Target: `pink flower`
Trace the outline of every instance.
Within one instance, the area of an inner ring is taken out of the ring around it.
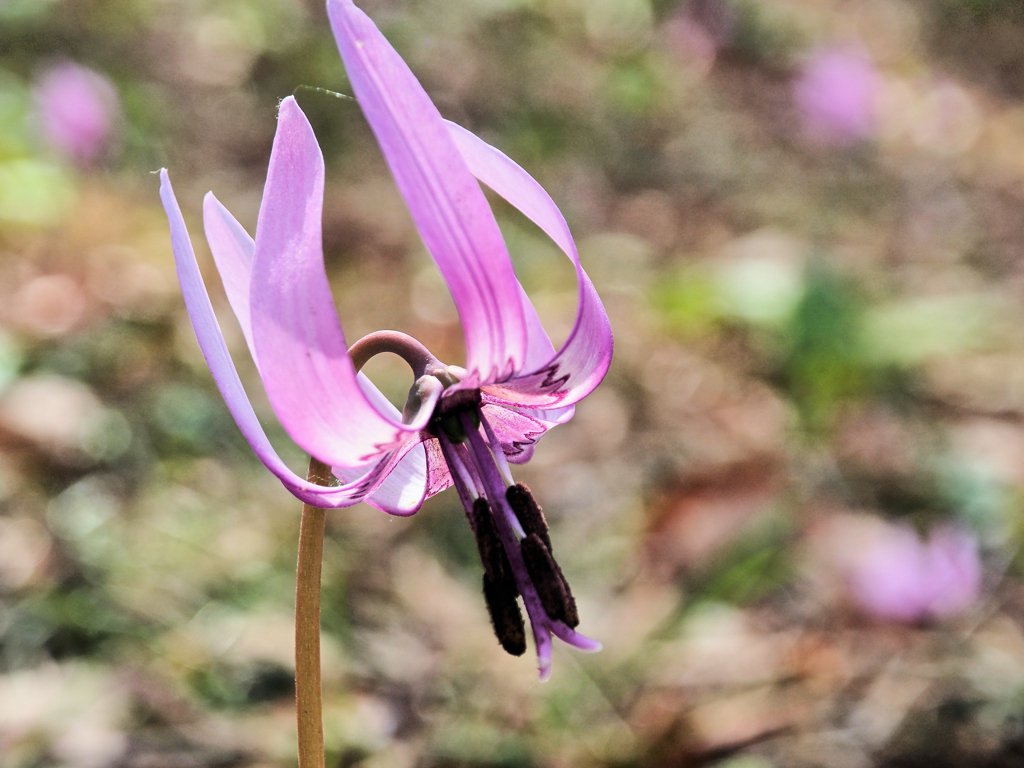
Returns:
[[[415,341],[392,331],[369,335],[351,348],[361,359],[377,351],[395,351],[407,359],[417,376],[403,415],[387,401],[354,364],[334,307],[323,260],[321,230],[325,164],[311,127],[293,97],[283,100],[254,242],[211,192],[204,202],[206,235],[230,301],[277,417],[296,443],[332,469],[338,485],[321,488],[290,472],[270,444],[246,396],[216,320],[166,171],[161,171],[161,195],[170,223],[173,249],[187,309],[213,375],[237,423],[258,456],[297,498],[319,507],[345,507],[363,501],[391,514],[412,515],[426,498],[454,484],[465,507],[484,565],[484,592],[498,638],[509,653],[525,652],[525,628],[516,598],[521,595],[532,627],[542,679],[550,674],[551,635],[583,650],[596,650],[600,644],[573,631],[579,620],[570,591],[551,554],[551,543],[540,509],[524,486],[514,484],[508,462],[526,462],[545,430],[572,417],[575,404],[597,387],[611,363],[612,339],[607,315],[580,262],[567,225],[551,198],[520,166],[469,132],[443,119],[406,65],[368,18],[348,0],[328,0],[328,12],[351,85],[425,243],[449,287],[465,330],[466,367],[443,365]],[[576,325],[562,348],[556,352],[517,279],[503,239],[477,180],[490,187],[545,231],[572,262],[580,284]]]
[[[118,96],[113,84],[102,74],[72,62],[63,62],[44,72],[37,82],[33,93],[36,110],[44,137],[50,145],[79,163],[88,164],[97,160],[110,144],[112,133],[119,110]]]
[[[849,575],[849,587],[855,602],[869,615],[882,620],[912,623],[927,619],[941,619],[951,617],[968,609],[977,598],[981,587],[981,567],[976,539],[968,531],[951,527],[942,527],[933,532],[927,542],[923,542],[911,527],[887,525],[879,529],[863,551],[857,553]]]
[[[874,106],[880,85],[878,74],[869,58],[864,54],[849,50],[826,48],[818,51],[805,63],[794,85],[794,96],[807,134],[814,139],[831,145],[848,145],[868,138],[875,132],[875,117]]]

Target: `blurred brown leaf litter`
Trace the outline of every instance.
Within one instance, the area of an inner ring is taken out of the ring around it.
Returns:
[[[441,495],[408,521],[357,508],[330,515],[324,574],[325,731],[329,766],[723,766],[730,768],[1013,766],[1024,763],[1024,599],[1019,556],[1024,455],[1024,89],[1024,18],[1013,0],[816,0],[464,0],[363,3],[445,113],[507,152],[539,179],[565,213],[616,329],[616,358],[606,383],[569,424],[547,436],[520,475],[544,503],[587,632],[606,645],[596,656],[558,650],[554,680],[538,685],[531,661],[510,660],[496,644],[478,595],[479,564],[457,500]],[[180,299],[153,170],[171,166],[183,201],[211,190],[253,228],[279,100],[296,91],[326,154],[325,249],[336,302],[350,339],[384,326],[414,334],[445,360],[460,359],[461,330],[356,106],[297,86],[348,89],[319,1],[6,0],[0,7],[0,761],[10,767],[157,768],[294,765],[291,632],[297,504],[252,458],[211,382]],[[567,334],[575,304],[573,277],[544,237],[501,204],[495,206],[520,276],[548,326]],[[275,443],[295,468],[305,460],[275,423],[251,364],[239,368]],[[216,280],[208,282],[236,361],[246,346]],[[408,387],[403,369],[382,365],[370,372],[396,398]]]

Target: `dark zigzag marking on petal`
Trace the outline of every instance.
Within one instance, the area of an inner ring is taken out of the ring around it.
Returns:
[[[502,449],[506,456],[516,456],[523,452],[525,447],[535,445],[538,439],[544,435],[549,430],[539,427],[537,430],[523,433],[524,440],[517,440],[513,439],[509,443],[514,451],[512,454],[502,444]],[[492,402],[484,401],[483,405],[490,405],[497,408],[511,411],[531,421],[536,421],[533,417],[515,410],[518,406],[509,405],[504,402]]]
[[[375,464],[371,474],[361,483],[356,488],[356,492],[366,495],[370,493],[370,489],[373,485],[382,475],[386,476],[396,469],[404,456],[399,459],[385,471],[380,467],[388,464],[392,454],[396,453],[401,446],[401,444],[389,450],[385,458]],[[415,444],[424,442],[421,435]],[[408,450],[405,455],[414,450],[415,445]]]

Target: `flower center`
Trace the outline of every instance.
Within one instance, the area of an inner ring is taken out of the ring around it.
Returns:
[[[395,331],[381,331],[364,337],[348,351],[357,370],[373,355],[383,352],[395,352],[409,363],[415,378],[403,411],[403,421],[410,424],[428,409],[432,409],[423,437],[437,440],[477,542],[483,568],[483,593],[495,633],[502,647],[512,655],[522,655],[526,649],[526,628],[519,602],[525,607],[534,637],[542,680],[550,674],[551,634],[583,649],[596,650],[600,646],[573,633],[580,620],[574,598],[562,571],[554,559],[548,527],[539,504],[525,485],[515,484],[499,438],[486,418],[481,389],[455,389],[465,371],[439,362],[416,340]]]
[[[479,428],[480,424],[479,409],[481,405],[481,393],[479,389],[458,390],[440,399],[435,409],[434,416],[431,423],[434,428],[442,430],[453,444],[460,444],[466,442],[467,434],[462,424],[461,416],[466,413],[473,422],[474,428]]]

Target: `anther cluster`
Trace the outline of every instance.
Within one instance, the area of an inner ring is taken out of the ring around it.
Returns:
[[[548,526],[542,510],[527,486],[516,482],[505,488],[503,501],[507,504],[506,510],[496,510],[494,505],[502,503],[465,488],[462,494],[483,567],[483,593],[495,633],[504,650],[517,657],[526,651],[526,627],[518,599],[523,593],[507,547],[512,546],[518,550],[513,557],[520,565],[519,579],[527,579],[548,619],[561,622],[570,628],[578,627],[579,619],[576,603],[564,574],[555,560]],[[470,442],[467,429],[481,427],[481,390],[467,389],[453,392],[439,401],[429,428],[432,433],[447,439],[455,452]],[[502,536],[497,516],[503,512],[511,513],[517,524],[508,525],[506,535]],[[471,483],[473,473],[470,469],[466,474]]]

